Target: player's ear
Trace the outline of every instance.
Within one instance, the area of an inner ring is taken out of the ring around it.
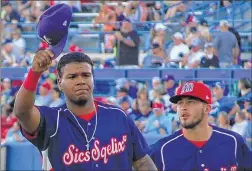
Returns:
[[[210,113],[211,109],[211,105],[210,104],[206,104],[205,107],[205,111],[207,114],[208,115]]]
[[[62,82],[59,76],[57,78],[58,88],[61,92],[62,90],[61,82]]]

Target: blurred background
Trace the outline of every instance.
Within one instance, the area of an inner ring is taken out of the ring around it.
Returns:
[[[1,170],[41,170],[41,157],[37,149],[21,135],[17,121],[12,112],[16,94],[21,85],[32,62],[34,54],[39,50],[48,48],[47,43],[42,41],[36,34],[36,26],[40,16],[45,10],[58,3],[66,3],[72,7],[73,15],[69,30],[69,37],[63,53],[72,52],[84,52],[91,57],[95,65],[94,75],[95,79],[95,86],[94,95],[97,100],[119,106],[134,120],[136,125],[143,134],[149,144],[153,144],[162,137],[167,136],[181,128],[176,112],[176,105],[170,103],[169,99],[175,92],[177,86],[186,81],[194,80],[206,83],[212,89],[213,99],[212,110],[209,116],[209,122],[214,125],[237,132],[243,136],[252,148],[252,138],[251,77],[252,60],[251,56],[252,34],[251,12],[252,3],[246,0],[240,1],[225,0],[207,1],[196,1],[192,0],[182,1],[99,1],[90,0],[70,1],[31,1],[25,0],[19,1],[1,0],[1,21],[0,25],[1,39]],[[39,82],[35,104],[54,107],[64,104],[64,96],[57,88],[57,82],[56,67],[59,56],[52,64],[50,69],[43,74]]]

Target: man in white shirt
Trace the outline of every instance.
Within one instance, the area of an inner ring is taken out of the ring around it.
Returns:
[[[179,63],[185,55],[186,56],[189,52],[189,48],[185,43],[183,36],[180,32],[175,32],[177,33],[174,33],[172,37],[174,44],[174,45],[171,50],[169,54],[169,57],[168,62],[170,62],[170,66],[173,67],[177,67],[175,68],[179,67]]]
[[[185,67],[186,68],[198,68],[200,64],[202,58],[206,56],[205,52],[201,49],[201,43],[200,39],[196,39],[192,40],[191,46],[191,50],[188,56],[184,57],[183,60],[183,64]]]

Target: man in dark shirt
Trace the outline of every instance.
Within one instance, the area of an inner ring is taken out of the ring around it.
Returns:
[[[213,54],[213,47],[212,43],[206,43],[205,46],[205,50],[206,56],[201,59],[200,67],[203,68],[219,68],[219,60],[217,56]]]
[[[15,21],[19,22],[21,17],[20,18],[20,14],[14,9],[13,9],[12,5],[8,2],[4,2],[2,5],[2,10],[5,11],[5,14],[3,19],[8,22],[11,22],[15,20]]]
[[[120,31],[116,32],[115,35],[115,36],[117,40],[117,49],[116,62],[117,66],[138,66],[138,62],[139,50],[140,39],[138,34],[137,32],[133,30],[132,23],[128,20],[125,19],[122,23],[122,27],[121,27]]]

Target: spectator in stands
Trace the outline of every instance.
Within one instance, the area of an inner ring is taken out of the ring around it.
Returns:
[[[244,69],[252,69],[252,60],[248,60],[248,61],[244,63]]]
[[[36,96],[35,101],[35,105],[40,106],[49,106],[52,100],[51,92],[52,88],[50,84],[47,82],[45,82],[41,84],[39,88],[39,95]]]
[[[212,41],[212,37],[209,29],[208,23],[205,19],[201,19],[199,22],[198,28],[200,35],[201,40],[203,40],[203,42],[210,42]]]
[[[152,115],[153,115],[152,109],[150,105],[151,105],[149,100],[139,100],[138,102],[139,106],[139,110],[141,114],[141,115],[136,118],[135,119],[135,123],[138,128],[141,132],[143,131],[146,125],[148,118]]]
[[[124,97],[127,97],[130,101],[132,105],[133,100],[128,94],[128,89],[124,87],[120,87],[117,91],[117,97],[116,97],[118,104],[120,100],[120,99]]]
[[[244,136],[249,147],[252,149],[252,106],[248,106],[250,107],[244,111],[246,116],[247,122],[248,120],[247,128],[245,130],[245,134]]]
[[[107,32],[113,31],[115,27],[116,18],[116,14],[107,4],[103,3],[100,9],[100,11],[98,15],[94,20],[94,24],[101,24],[105,23],[104,26],[104,31]],[[113,24],[109,24],[110,21]]]
[[[203,51],[202,51],[201,47],[202,43],[200,39],[194,39],[191,44],[191,49],[188,55],[183,58],[182,63],[185,67],[186,68],[198,68],[200,65],[202,58],[206,56],[205,52]]]
[[[18,122],[15,122],[12,127],[8,130],[6,137],[6,141],[4,142],[24,142],[28,140],[22,136],[24,135],[21,134],[20,128],[18,124]]]
[[[6,104],[9,99],[11,91],[11,80],[8,78],[4,78],[3,81],[3,90],[1,90],[1,103],[2,105]]]
[[[230,119],[234,118],[235,113],[239,111],[239,107],[236,103],[235,100],[228,98],[230,97],[224,96],[225,86],[225,85],[217,81],[213,88],[213,94],[220,106],[220,107],[219,111],[221,112],[223,111],[227,113],[229,118]]]
[[[245,108],[245,103],[248,102],[252,103],[252,89],[251,91],[252,86],[251,81],[249,79],[245,78],[241,79],[240,79],[238,83],[238,87],[239,93],[237,101],[237,103],[239,106],[241,110]]]
[[[132,79],[132,81],[128,80],[125,78],[120,78],[116,80],[116,89],[125,88],[128,90],[128,95],[133,99],[135,99],[137,97],[137,93],[138,89],[136,85]]]
[[[134,30],[133,29],[132,24],[129,20],[125,20],[122,22],[122,26],[120,30],[115,33],[115,36],[117,40],[117,57],[116,55],[117,66],[123,66],[132,68],[133,67],[138,67],[139,48],[140,40],[138,33]]]
[[[151,48],[152,50],[152,54],[148,55],[145,57],[144,58],[142,63],[142,67],[149,67],[153,68],[160,67],[164,67],[165,65],[166,55],[164,51],[163,50],[163,49],[159,43],[153,43]]]
[[[147,6],[146,8],[146,4],[145,2],[133,1],[129,1],[125,8],[125,11],[124,11],[127,18],[129,18],[131,22],[147,21],[148,11]]]
[[[13,54],[13,44],[10,40],[6,40],[2,45],[1,54],[3,62],[3,66],[5,67],[12,66],[17,66],[16,59],[14,55]]]
[[[164,93],[164,89],[163,87],[161,78],[157,77],[153,77],[152,80],[152,88],[149,92],[149,100],[153,101],[156,95],[155,94],[155,93],[160,95]]]
[[[218,127],[223,128],[229,130],[231,130],[232,127],[230,125],[230,121],[227,113],[225,112],[221,112],[218,114],[217,123]]]
[[[212,43],[205,43],[204,48],[205,50],[204,51],[206,55],[201,59],[200,66],[202,68],[217,68],[221,67],[219,65],[219,60],[217,56],[213,54],[213,47]]]
[[[171,106],[171,102],[169,101],[170,97],[174,95],[175,93],[176,87],[178,86],[175,81],[175,78],[171,75],[165,75],[165,77],[163,79],[163,84],[165,92],[165,95],[164,93],[163,98],[165,102],[164,105],[165,103],[165,108],[167,108]]]
[[[238,63],[240,66],[241,64],[241,49],[242,51],[241,42],[241,37],[238,31],[233,27],[229,26],[228,29],[230,32],[234,34],[237,40],[237,41],[239,48]]]
[[[225,67],[233,65],[237,65],[238,63],[239,48],[237,40],[234,34],[232,33],[228,30],[229,26],[229,25],[228,21],[224,20],[221,20],[219,25],[220,29],[220,32],[216,33],[213,40],[214,54],[219,57],[220,65],[222,68]]]
[[[185,43],[183,36],[180,32],[177,32],[173,34],[172,39],[174,44],[169,53],[169,59],[168,57],[169,66],[173,68],[179,68],[179,61],[180,63],[185,55],[186,57],[189,53],[189,48]]]
[[[164,18],[167,22],[167,20],[173,18],[176,14],[178,12],[184,12],[186,9],[186,4],[185,6],[184,1],[169,1],[169,2],[171,5],[167,11],[164,17]]]
[[[172,132],[172,123],[168,116],[165,113],[164,106],[163,104],[159,102],[154,102],[152,106],[153,112],[154,114],[150,116],[149,117],[146,124],[145,128],[143,132],[144,134],[161,135],[170,135]]]
[[[240,111],[236,113],[235,119],[235,123],[232,127],[232,131],[236,132],[241,135],[244,136],[245,134],[245,133],[248,123],[247,119],[246,121],[246,116],[244,112]]]
[[[22,36],[21,34],[21,30],[17,28],[18,29],[13,30],[12,35],[13,52],[13,54],[16,58],[16,62],[19,64],[24,58],[26,46],[26,42],[24,38],[20,37]]]
[[[19,22],[21,17],[19,13],[14,9],[13,8],[10,2],[3,2],[2,4],[1,19],[2,19],[8,22],[12,22],[14,21]]]
[[[52,100],[49,106],[50,107],[58,107],[64,104],[65,103],[63,99],[61,98],[61,94],[60,90],[56,87],[54,87],[51,94],[52,96]]]
[[[130,114],[132,112],[131,103],[131,99],[128,98],[130,97],[125,96],[121,98],[120,98],[118,102],[118,103],[121,108],[126,114]]]

